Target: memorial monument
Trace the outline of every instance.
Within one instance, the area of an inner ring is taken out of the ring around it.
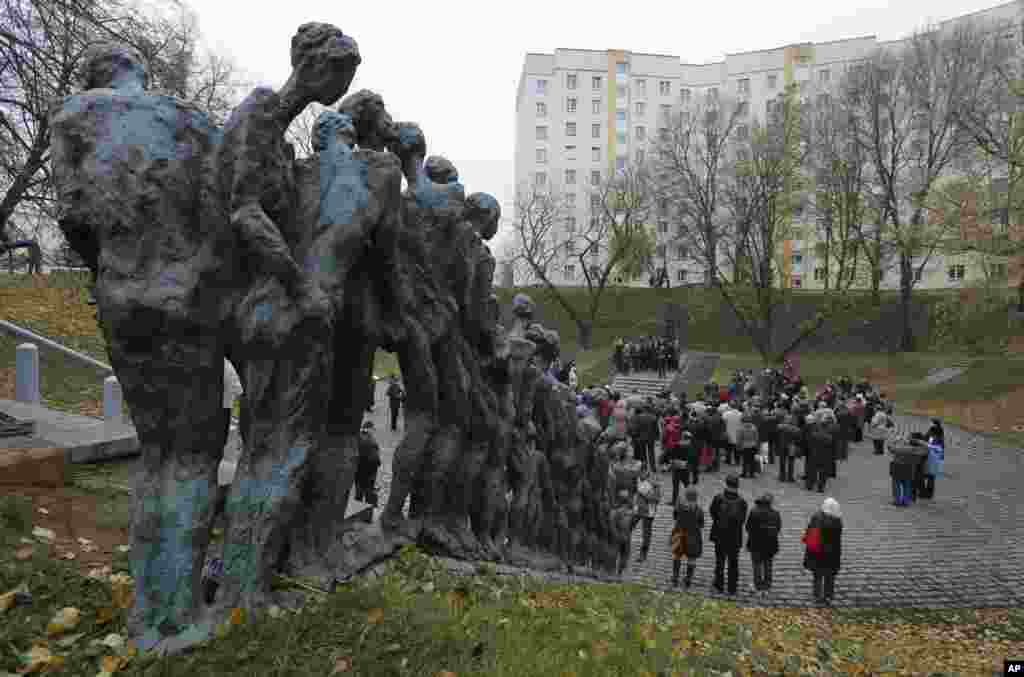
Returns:
[[[355,41],[327,23],[301,25],[290,43],[291,76],[279,90],[256,88],[219,129],[201,111],[169,95],[148,91],[144,61],[128,47],[104,44],[85,56],[83,91],[56,103],[51,114],[53,172],[58,189],[61,229],[95,275],[99,323],[139,435],[142,453],[135,479],[131,540],[136,595],[128,629],[139,649],[170,653],[204,641],[235,607],[255,612],[296,602],[271,587],[278,571],[329,582],[352,576],[411,541],[450,556],[554,569],[573,567],[613,574],[620,566],[622,485],[614,480],[610,444],[592,417],[579,418],[575,396],[546,373],[559,351],[559,336],[535,322],[529,297],[516,297],[513,327],[501,327],[494,286],[495,260],[487,245],[501,220],[497,200],[483,192],[466,195],[456,166],[443,156],[427,156],[426,136],[414,122],[393,122],[380,95],[365,89],[345,97],[362,58]],[[358,456],[357,442],[376,350],[397,354],[407,392],[406,429],[395,454],[390,497],[378,523],[363,526],[343,523]],[[245,389],[244,447],[227,500],[223,582],[213,604],[204,604],[200,579],[210,539],[220,455],[218,427],[224,357],[236,364]],[[315,123],[312,157],[297,160],[284,135],[292,120],[314,101],[330,107]]]

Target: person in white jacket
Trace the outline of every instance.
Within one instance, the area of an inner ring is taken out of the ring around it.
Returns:
[[[868,427],[867,435],[872,439],[874,447],[874,454],[879,455],[884,454],[885,448],[885,443],[888,438],[890,433],[889,428],[892,427],[891,420],[885,410],[880,408],[875,414]]]
[[[224,454],[218,469],[218,486],[224,488],[232,484],[241,450],[241,445],[227,445],[230,433],[232,411],[235,400],[243,394],[243,388],[237,372],[231,362],[225,358],[224,363],[224,387],[222,415],[223,419],[223,433],[219,448]],[[226,495],[226,488],[219,492]]]
[[[738,437],[743,415],[734,405],[732,405],[723,413],[722,417],[725,424],[728,443],[728,458],[727,462],[731,465],[736,465],[739,461]]]

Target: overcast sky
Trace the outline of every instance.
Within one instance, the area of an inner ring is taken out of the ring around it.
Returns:
[[[298,25],[311,20],[333,23],[357,40],[363,60],[350,91],[367,88],[381,94],[394,119],[417,121],[425,131],[429,153],[447,156],[457,167],[468,192],[485,191],[499,198],[507,224],[514,195],[513,161],[515,94],[525,52],[552,52],[555,48],[616,49],[680,56],[687,63],[717,62],[729,53],[772,48],[795,42],[817,42],[869,35],[885,40],[899,39],[921,26],[1001,4],[996,0],[809,0],[685,2],[634,0],[627,2],[546,0],[414,2],[326,2],[322,0],[296,0],[263,3],[246,0],[187,0],[196,12],[205,40],[213,49],[231,55],[255,83],[279,88],[289,75],[289,41]],[[509,234],[504,225],[492,247]]]

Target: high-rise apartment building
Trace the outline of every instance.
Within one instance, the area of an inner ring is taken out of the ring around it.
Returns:
[[[827,93],[849,67],[881,48],[899,48],[902,41],[879,42],[874,35],[827,42],[795,44],[777,48],[730,54],[721,62],[689,65],[676,56],[637,53],[621,50],[556,49],[553,54],[526,53],[517,92],[515,170],[516,186],[550,185],[566,195],[569,212],[559,234],[571,241],[574,229],[590,219],[590,188],[627,162],[641,160],[649,140],[668,124],[669,116],[697,101],[726,97],[742,102],[740,124],[749,127],[755,118],[764,121],[769,106],[791,82],[799,85],[801,96],[812,97]],[[666,267],[672,286],[704,282],[704,270],[690,260],[669,216],[656,211],[657,263]],[[783,251],[789,287],[812,288],[823,286],[813,251],[816,230],[812,223],[798,229],[798,238],[786,242]],[[938,257],[925,270],[919,286],[932,288],[970,283],[972,266]],[[941,23],[939,29],[967,20],[1015,25],[1015,39],[1020,45],[1023,14],[1019,3],[1011,2]],[[583,278],[571,254],[555,264],[552,279],[556,284],[580,285]],[[885,287],[899,286],[896,272],[890,272],[882,282]],[[640,286],[648,284],[646,278],[627,282]],[[529,284],[528,275],[516,284]]]

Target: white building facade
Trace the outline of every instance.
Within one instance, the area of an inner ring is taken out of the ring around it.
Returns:
[[[569,207],[561,233],[567,239],[590,218],[590,188],[628,161],[641,160],[651,138],[667,125],[668,116],[701,99],[724,97],[743,102],[741,125],[751,126],[755,118],[764,121],[769,103],[781,94],[789,83],[798,83],[802,96],[812,97],[830,90],[850,65],[867,58],[879,48],[899,48],[901,41],[879,42],[874,35],[828,42],[795,44],[772,49],[730,54],[721,62],[700,65],[683,63],[679,57],[614,50],[556,49],[553,54],[526,53],[517,91],[515,173],[517,187],[543,184],[564,194]],[[656,265],[665,265],[672,286],[704,282],[704,270],[688,259],[668,214],[658,214],[654,226],[657,231]],[[813,244],[815,227],[803,228],[807,236],[787,244],[785,254],[793,288],[817,288]],[[1009,3],[940,23],[940,29],[965,21],[1005,22],[1016,27],[1015,39],[1020,45],[1023,14],[1019,2]],[[585,284],[575,256],[562,256],[549,273],[553,283],[569,286]],[[939,259],[928,267],[941,273],[921,282],[922,287],[956,286],[970,280],[959,266],[959,277],[942,275],[946,265]],[[884,287],[898,287],[898,275],[891,270],[883,280]],[[516,284],[531,284],[531,276],[517,269]],[[646,287],[646,276],[622,283]]]

